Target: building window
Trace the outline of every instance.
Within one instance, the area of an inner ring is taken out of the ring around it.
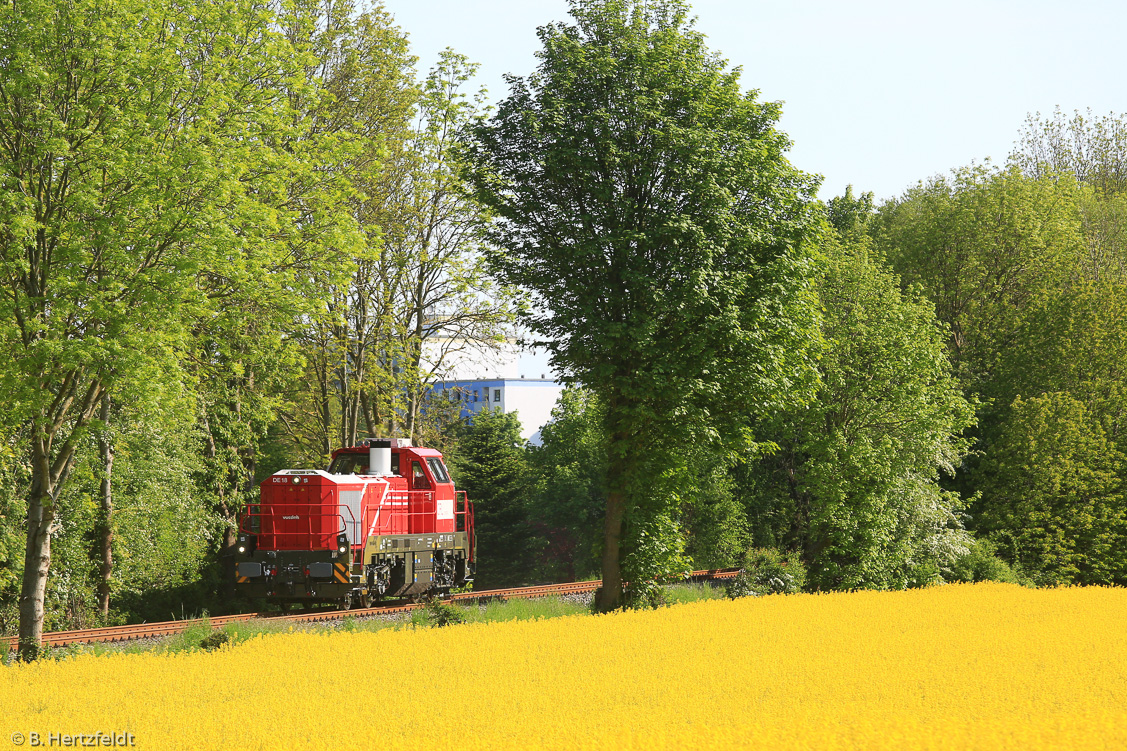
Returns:
[[[489,387],[485,387],[482,389],[483,395],[483,401],[488,402],[489,400]]]
[[[501,402],[501,392],[500,388],[495,388],[493,394],[494,392],[494,402]]]

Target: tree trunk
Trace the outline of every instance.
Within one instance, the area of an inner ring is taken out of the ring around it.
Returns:
[[[23,577],[19,605],[20,618],[18,644],[19,658],[24,661],[33,661],[39,656],[45,613],[45,595],[51,556],[51,530],[55,517],[54,505],[49,492],[45,492],[40,483],[33,481],[33,489],[29,498],[27,522],[28,528]]]
[[[608,492],[604,532],[604,546],[602,558],[602,582],[596,606],[600,612],[607,612],[620,607],[622,602],[623,586],[621,566],[621,548],[623,524],[625,515],[625,495],[621,492]]]
[[[103,469],[100,491],[100,506],[98,518],[95,525],[95,553],[100,562],[100,573],[97,590],[99,610],[103,618],[108,617],[110,597],[110,585],[113,568],[112,548],[113,534],[112,527],[113,507],[112,484],[112,470],[114,459],[114,447],[108,432],[110,417],[110,397],[107,392],[101,399],[100,416],[104,428],[99,439],[99,445]]]
[[[374,438],[379,437],[376,426],[380,425],[380,419],[373,412],[370,399],[366,390],[361,390],[360,395],[360,400],[367,433],[369,438]]]
[[[45,615],[45,596],[51,557],[51,535],[56,530],[57,497],[68,480],[75,458],[75,437],[92,417],[102,395],[102,386],[97,380],[90,382],[79,404],[75,404],[74,396],[77,392],[82,373],[73,372],[68,377],[62,393],[50,410],[42,411],[35,423],[31,445],[31,476],[28,497],[27,530],[24,569],[19,600],[20,620],[18,642],[19,658],[26,661],[35,660],[39,655]],[[58,431],[66,422],[68,417],[73,420],[69,437],[58,446],[55,442]]]
[[[628,413],[623,407],[621,398],[608,397],[605,423],[608,439],[607,500],[604,530],[604,545],[602,557],[602,584],[596,604],[597,611],[606,612],[621,607],[623,599],[622,542],[628,498],[627,490],[633,480],[632,467],[636,465],[631,431],[623,418]]]

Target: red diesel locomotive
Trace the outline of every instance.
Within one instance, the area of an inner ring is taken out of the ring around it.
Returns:
[[[250,597],[265,598],[280,605],[330,603],[339,607],[368,606],[384,598],[400,598],[443,593],[472,581],[476,563],[473,510],[463,491],[457,491],[438,451],[415,446],[403,439],[373,439],[355,447],[335,450],[329,470],[280,470],[261,484],[260,504],[250,507],[241,521],[235,555],[237,586]]]

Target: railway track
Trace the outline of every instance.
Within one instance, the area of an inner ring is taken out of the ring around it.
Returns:
[[[200,619],[141,624],[43,633],[43,645],[64,646],[80,643],[126,641],[143,638],[162,637],[179,634],[194,624],[201,623]],[[366,616],[406,612],[426,606],[416,603],[346,610],[328,610],[288,614],[250,613],[211,617],[207,619],[213,628],[231,623],[256,619],[297,622],[318,622],[338,620],[347,616]],[[453,594],[448,600],[466,602],[500,599],[524,599],[555,595],[592,593],[602,584],[597,580]],[[688,575],[687,581],[707,581],[720,580],[734,577],[739,569],[696,570]],[[18,637],[7,637],[9,648],[16,649]]]

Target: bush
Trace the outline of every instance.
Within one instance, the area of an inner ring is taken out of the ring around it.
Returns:
[[[623,598],[624,606],[629,609],[655,609],[669,604],[665,589],[659,582],[651,580],[642,582],[640,586],[629,585],[625,588]]]
[[[229,634],[223,631],[214,631],[199,642],[200,648],[207,651],[211,651],[217,649],[231,640]]]
[[[957,560],[951,568],[949,580],[969,583],[989,581],[1018,584],[1028,586],[1032,583],[1020,570],[1016,570],[996,555],[996,545],[988,539],[980,539],[974,541],[966,554]]]
[[[465,616],[459,608],[451,604],[447,603],[436,597],[433,597],[426,600],[426,609],[428,613],[430,624],[437,627],[459,624],[466,622]]]
[[[789,594],[801,591],[806,583],[806,570],[796,551],[784,555],[774,548],[750,549],[744,556],[739,574],[728,583],[727,592],[728,597],[733,599],[750,595]]]

